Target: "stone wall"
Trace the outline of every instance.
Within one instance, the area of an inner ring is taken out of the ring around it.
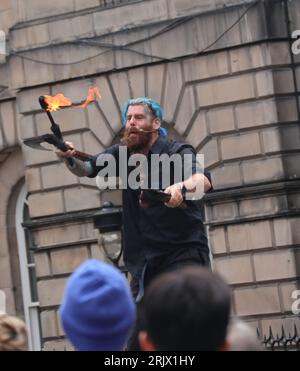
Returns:
[[[5,32],[7,35],[9,30],[16,21],[16,15],[13,8],[11,0],[2,0],[0,6],[0,22],[1,30]]]
[[[283,2],[221,1],[153,0],[124,2],[121,6],[104,8],[100,1],[60,1],[59,6],[53,7],[31,0],[33,6],[25,7],[22,1],[15,2],[19,22],[9,32],[11,54],[8,62],[10,91],[16,91],[16,130],[6,120],[6,141],[18,144],[16,133],[23,139],[49,132],[48,117],[39,109],[38,96],[63,92],[76,103],[82,100],[91,84],[101,89],[102,100],[84,109],[65,109],[52,114],[62,127],[65,138],[75,143],[77,149],[93,153],[99,152],[117,140],[121,125],[121,106],[128,97],[148,95],[160,101],[164,107],[166,123],[205,156],[205,164],[211,172],[215,191],[206,197],[206,218],[214,261],[214,268],[224,276],[233,287],[233,311],[266,333],[270,324],[276,329],[283,323],[288,332],[296,321],[291,312],[291,294],[299,284],[299,156],[299,105],[296,94],[300,81],[299,57],[291,55]],[[37,151],[21,145],[26,167],[26,181],[29,193],[29,207],[32,223],[28,226],[34,237],[44,349],[59,349],[67,346],[56,315],[67,277],[79,263],[89,257],[104,259],[90,215],[108,198],[121,205],[119,192],[99,193],[94,180],[78,178],[67,172],[55,153]],[[299,3],[294,0],[289,3],[292,30],[300,28]],[[8,99],[3,109],[9,110],[14,102]]]

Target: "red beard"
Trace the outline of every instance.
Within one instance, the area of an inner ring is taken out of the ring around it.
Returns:
[[[140,131],[136,128],[126,128],[123,136],[121,140],[121,143],[127,146],[129,150],[134,152],[138,152],[142,150],[147,147],[150,142],[151,138],[151,132],[148,133]],[[146,129],[144,130],[151,130],[152,128],[150,127]]]

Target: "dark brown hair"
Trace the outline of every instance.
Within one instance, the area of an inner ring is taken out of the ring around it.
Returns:
[[[168,350],[173,351],[180,350],[184,351],[213,350],[218,350],[225,342],[230,313],[231,292],[229,286],[218,275],[211,273],[208,269],[192,266],[194,267],[186,267],[176,271],[164,274],[157,278],[149,285],[142,303],[142,327],[148,334],[155,346],[157,350]]]

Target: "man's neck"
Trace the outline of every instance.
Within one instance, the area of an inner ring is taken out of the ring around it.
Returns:
[[[150,149],[154,143],[155,143],[159,136],[159,134],[157,133],[153,133],[150,142],[149,140],[149,144],[146,147],[139,151],[139,153],[143,154],[143,155],[147,156],[150,150]]]

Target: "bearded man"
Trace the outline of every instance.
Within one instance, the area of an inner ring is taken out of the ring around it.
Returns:
[[[108,155],[117,163],[117,170],[121,161],[127,156],[125,166],[121,166],[123,172],[129,178],[132,171],[137,170],[129,160],[132,155],[140,155],[146,160],[142,161],[147,164],[146,171],[141,172],[139,179],[144,187],[134,187],[129,181],[123,189],[124,263],[131,275],[131,289],[138,302],[143,295],[144,289],[156,276],[164,272],[175,270],[184,266],[197,264],[204,266],[210,265],[208,244],[201,211],[193,200],[188,200],[187,194],[192,194],[197,189],[202,189],[204,193],[208,192],[212,187],[209,174],[205,172],[197,162],[196,150],[190,145],[166,139],[167,133],[165,129],[161,127],[163,120],[162,108],[159,103],[150,98],[143,97],[129,100],[123,107],[123,123],[125,130],[121,143],[111,146],[88,162],[82,162],[74,157],[75,151],[72,143],[66,142],[71,150],[60,154],[66,158],[72,158],[71,163],[66,161],[68,168],[78,176],[96,177],[103,169]],[[166,169],[166,165],[150,166],[161,156],[169,157],[176,155],[183,167],[177,171],[176,164]],[[147,196],[146,188],[153,188],[162,190],[169,195],[169,200],[164,202]],[[180,180],[175,173],[183,175]],[[184,158],[190,159],[185,163]],[[115,176],[123,177],[119,173]]]

